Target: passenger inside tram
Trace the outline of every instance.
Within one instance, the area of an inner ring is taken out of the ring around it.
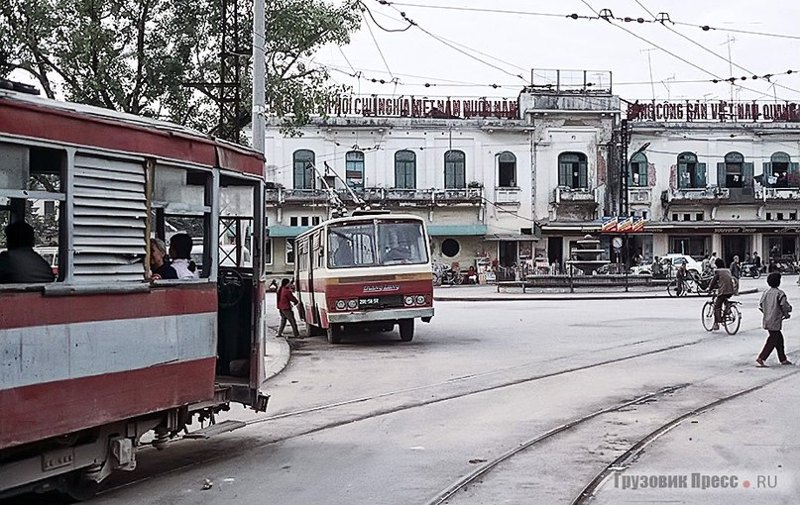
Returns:
[[[47,261],[34,251],[35,237],[33,228],[22,220],[8,225],[5,229],[8,250],[0,253],[0,284],[9,283],[49,283],[55,280],[51,266]]]

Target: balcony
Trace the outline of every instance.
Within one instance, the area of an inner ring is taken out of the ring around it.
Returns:
[[[558,205],[563,204],[597,205],[598,203],[594,193],[592,190],[579,188],[579,189],[560,186],[555,188],[554,193],[554,198],[553,202]]]
[[[364,198],[367,203],[380,203],[386,205],[400,205],[411,206],[416,205],[433,206],[466,204],[481,205],[483,200],[483,187],[471,187],[458,189],[412,189],[390,188],[366,188],[364,192]]]
[[[800,188],[763,188],[756,192],[756,199],[762,199],[765,201],[771,201],[776,202],[785,201],[800,200]]]
[[[729,200],[731,191],[727,188],[709,187],[707,188],[687,188],[671,189],[665,193],[667,203],[720,203]]]
[[[266,203],[279,205],[288,203],[293,204],[322,203],[327,202],[330,196],[326,190],[320,189],[297,189],[275,188],[265,190],[265,199]]]
[[[495,195],[494,202],[498,205],[520,205],[521,188],[515,187],[497,187],[495,190]]]
[[[636,187],[632,188],[629,188],[628,194],[629,196],[629,204],[645,204],[649,205],[651,203],[652,193],[652,188],[646,187]]]

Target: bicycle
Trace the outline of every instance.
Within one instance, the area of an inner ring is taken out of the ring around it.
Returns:
[[[722,319],[721,323],[725,330],[729,335],[733,335],[737,333],[741,324],[741,313],[738,307],[741,303],[737,301],[728,299],[723,305]],[[701,318],[703,326],[706,331],[712,331],[714,323],[714,305],[717,295],[713,294],[711,299],[704,304],[702,309]]]

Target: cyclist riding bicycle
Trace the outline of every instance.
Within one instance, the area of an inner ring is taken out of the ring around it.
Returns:
[[[716,268],[714,275],[709,286],[710,291],[716,290],[717,294],[714,305],[714,323],[711,331],[718,330],[722,319],[722,308],[736,291],[735,281],[729,269],[726,268],[723,260],[719,258],[715,261]]]

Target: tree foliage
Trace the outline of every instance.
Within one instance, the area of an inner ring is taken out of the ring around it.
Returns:
[[[162,118],[210,132],[217,123],[218,110],[213,98],[219,96],[220,58],[224,25],[221,0],[7,0],[0,3],[0,77],[22,69],[37,80],[45,94],[52,98],[61,92],[69,100],[126,112]],[[325,44],[347,44],[351,33],[360,25],[360,3],[354,0],[335,6],[323,0],[266,0],[267,101],[271,111],[283,118],[287,127],[305,124],[313,113],[341,88],[332,84],[325,69],[308,63],[315,51]],[[244,0],[227,0],[227,4],[237,6],[238,31],[226,30],[227,63],[231,68],[238,57],[242,70],[239,75],[244,120],[249,114],[251,89],[252,2]],[[238,47],[231,45],[238,37]]]

